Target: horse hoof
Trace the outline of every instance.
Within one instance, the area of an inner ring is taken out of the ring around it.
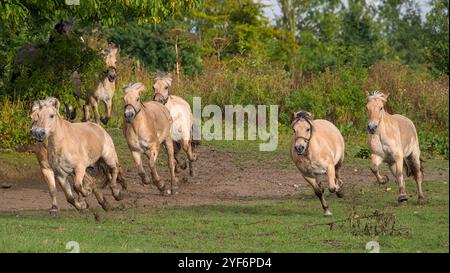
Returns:
[[[417,203],[419,205],[425,205],[426,203],[425,199],[423,198],[418,198]]]
[[[171,194],[172,195],[178,195],[179,193],[179,188],[177,187],[172,187]]]
[[[120,201],[124,199],[123,193],[121,192],[117,193],[119,194],[115,194],[113,195],[115,200],[118,201]]]
[[[400,206],[406,205],[408,200],[407,195],[400,195],[398,198],[398,202]]]
[[[171,194],[171,190],[169,189],[164,189],[166,190],[162,190],[161,193],[163,196],[170,196]]]
[[[344,195],[344,192],[341,187],[337,192],[336,190],[336,194],[338,198],[342,198],[346,195]]]
[[[49,209],[49,214],[54,217],[59,215],[59,208],[56,206],[52,206],[50,210]]]
[[[181,163],[179,166],[182,170],[185,170],[187,168],[187,164],[185,160],[182,165]]]
[[[105,200],[105,202],[101,203],[100,204],[104,211],[109,211],[111,208],[110,204]]]
[[[327,209],[324,213],[324,216],[327,217],[331,217],[332,215],[331,211]]]
[[[101,117],[100,119],[103,124],[106,125],[107,125],[107,124],[109,120],[109,118],[105,117]]]
[[[387,184],[389,181],[389,177],[386,175],[383,177],[384,178],[379,181],[381,185]]]

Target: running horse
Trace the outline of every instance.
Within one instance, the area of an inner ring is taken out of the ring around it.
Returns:
[[[344,158],[344,140],[339,130],[331,122],[321,119],[314,120],[312,114],[308,112],[299,112],[294,114],[292,123],[293,133],[290,152],[292,160],[307,182],[312,186],[317,197],[320,199],[325,216],[331,216],[332,214],[328,206],[324,197],[324,189],[319,182],[317,178],[318,175],[326,174],[328,178],[328,188],[331,193],[335,193],[339,198],[343,197],[343,192],[342,188],[343,182],[340,177],[340,170],[342,166]]]
[[[399,204],[406,204],[408,199],[406,191],[403,173],[403,168],[405,167],[407,176],[413,175],[417,185],[418,195],[418,204],[424,204],[425,202],[422,186],[423,180],[423,168],[422,161],[420,157],[420,150],[418,137],[415,126],[411,120],[404,116],[396,114],[392,115],[386,112],[385,107],[389,95],[376,91],[367,95],[367,103],[366,108],[369,120],[367,129],[368,133],[368,143],[371,154],[371,170],[380,184],[386,184],[389,180],[388,176],[381,177],[378,167],[382,162],[386,162],[397,181],[399,186],[399,191],[398,200]]]

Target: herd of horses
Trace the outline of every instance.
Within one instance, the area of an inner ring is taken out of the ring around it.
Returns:
[[[82,122],[74,122],[75,112],[66,104],[66,120],[60,114],[60,102],[52,97],[34,102],[31,111],[32,127],[30,133],[38,142],[35,151],[44,178],[48,185],[52,203],[50,214],[57,214],[59,210],[56,198],[56,182],[60,185],[68,202],[78,210],[85,210],[88,206],[86,199],[92,192],[103,209],[109,210],[110,206],[101,189],[106,186],[110,187],[113,196],[117,201],[124,198],[123,191],[127,189],[127,184],[123,176],[113,140],[99,122],[106,124],[111,116],[112,100],[116,87],[116,76],[118,48],[111,43],[103,52],[108,70],[94,84],[83,97],[84,101]],[[123,132],[133,159],[136,165],[143,184],[154,184],[163,195],[175,195],[179,193],[177,173],[188,166],[191,177],[195,175],[193,164],[197,159],[197,155],[194,151],[197,142],[192,139],[193,117],[189,104],[182,98],[169,93],[173,77],[169,73],[157,72],[154,80],[152,100],[144,102],[140,98],[147,88],[141,83],[130,83],[124,87]],[[424,204],[424,196],[422,188],[423,178],[423,170],[417,133],[413,122],[402,115],[391,115],[384,110],[388,95],[378,92],[368,94],[367,101],[369,147],[371,154],[371,169],[380,185],[389,181],[387,176],[381,176],[378,167],[383,161],[388,164],[399,185],[398,203],[405,204],[407,200],[403,171],[404,167],[408,176],[413,175],[417,183],[419,204]],[[322,205],[325,217],[332,215],[324,197],[324,189],[317,179],[318,175],[326,174],[328,178],[328,190],[340,197],[344,197],[343,182],[340,172],[344,159],[344,139],[335,125],[326,120],[314,119],[310,112],[294,112],[292,124],[293,134],[290,153],[292,160],[304,178],[313,188]],[[161,145],[165,147],[170,175],[170,185],[164,183],[155,168]],[[73,93],[77,98],[81,98],[80,85],[82,78],[76,71],[71,75],[74,86]],[[142,155],[148,158],[150,164],[151,178],[145,172]],[[98,105],[101,101],[105,104],[105,116],[101,117],[98,111]],[[180,150],[186,152],[187,160],[180,160]],[[94,113],[94,122],[89,121],[91,108]],[[103,178],[102,183],[97,180],[99,172]],[[77,192],[77,199],[73,192]]]

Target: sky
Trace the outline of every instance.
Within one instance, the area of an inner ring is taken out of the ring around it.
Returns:
[[[275,18],[280,16],[280,8],[278,4],[277,0],[255,0],[257,1],[264,4],[271,5],[265,8],[265,14],[272,22]],[[430,9],[429,2],[429,0],[416,0],[419,4],[422,11],[422,14],[423,18]],[[345,4],[348,1],[344,0],[343,0]],[[370,0],[368,1],[372,1],[374,0]]]

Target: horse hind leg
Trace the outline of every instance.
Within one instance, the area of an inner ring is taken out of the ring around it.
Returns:
[[[174,195],[178,194],[179,190],[178,183],[178,179],[175,173],[175,166],[174,151],[173,142],[170,136],[164,141],[164,142],[167,152],[167,157],[170,175],[171,177],[171,194]]]
[[[194,153],[192,147],[190,140],[182,140],[182,147],[187,156],[189,161],[196,161],[197,159],[197,154]]]
[[[93,192],[98,202],[105,211],[109,211],[111,208],[111,207],[109,203],[105,197],[104,197],[102,192],[101,191],[101,190],[96,187],[94,187],[93,190]]]
[[[406,159],[407,163],[416,182],[418,194],[418,204],[423,205],[421,204],[425,204],[425,200],[422,186],[424,177],[423,170],[423,163],[419,155],[413,153]]]
[[[177,173],[181,172],[180,168],[184,170],[187,167],[186,160],[182,160],[180,157],[181,145],[179,142],[173,141],[174,153],[174,157],[176,162],[175,171]]]
[[[123,199],[123,194],[120,187],[119,187],[117,182],[120,170],[120,166],[118,163],[117,156],[109,157],[111,156],[105,156],[100,159],[99,165],[100,164],[106,165],[101,167],[103,170],[109,181],[110,188],[113,196],[116,201],[119,201]]]

